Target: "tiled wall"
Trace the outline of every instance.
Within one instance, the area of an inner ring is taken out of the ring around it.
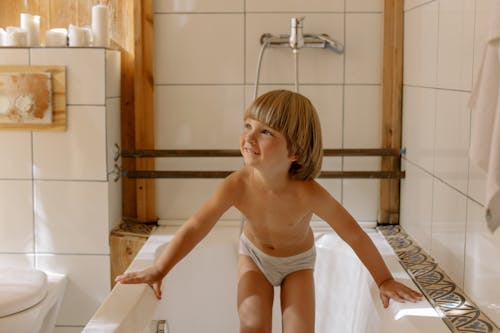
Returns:
[[[261,34],[289,34],[290,18],[304,16],[304,33],[325,33],[345,44],[345,52],[342,56],[328,50],[302,49],[299,56],[299,70],[300,92],[309,97],[318,109],[322,123],[325,148],[380,148],[380,98],[383,8],[383,0],[323,0],[305,1],[273,0],[164,1],[158,0],[155,4],[155,16],[156,148],[169,149],[238,149],[240,131],[242,127],[242,112],[252,101]],[[208,197],[220,180],[164,180],[158,180],[158,215],[163,220],[181,220],[190,216]],[[375,221],[377,217],[379,192],[379,180],[320,180],[360,221]],[[294,64],[291,49],[266,49],[262,63],[259,93],[278,88],[294,89]],[[242,166],[240,158],[211,159],[165,159],[157,161],[157,169],[198,169],[231,170]],[[324,170],[379,170],[379,158],[325,158]],[[234,210],[226,214],[225,219],[240,219],[239,214]]]
[[[113,167],[113,144],[120,141],[120,55],[118,51],[84,48],[73,49],[23,48],[0,48],[0,65],[66,65],[67,128],[65,132],[23,131],[0,131],[0,257],[0,266],[27,266],[68,275],[68,285],[57,323],[56,333],[79,332],[109,291],[110,285],[108,236],[110,228],[121,219],[121,195],[120,182],[114,182],[108,173]]]
[[[483,218],[484,210],[485,175],[469,162],[468,155],[472,114],[468,102],[473,84],[478,72],[487,37],[494,0],[436,0],[432,1],[406,0],[405,4],[403,128],[403,145],[408,149],[405,163],[406,177],[402,184],[402,211],[401,224],[438,262],[444,269],[478,304],[487,315],[500,324],[500,267],[497,263],[500,259],[500,232],[490,233]]]

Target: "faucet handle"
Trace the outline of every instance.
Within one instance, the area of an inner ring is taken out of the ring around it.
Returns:
[[[305,18],[304,16],[300,17],[292,17],[291,20],[291,27],[293,28],[298,27],[302,27],[302,23]]]

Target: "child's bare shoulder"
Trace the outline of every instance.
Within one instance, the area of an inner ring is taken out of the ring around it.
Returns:
[[[232,173],[224,179],[223,184],[223,186],[232,191],[237,190],[241,190],[245,188],[246,184],[248,184],[249,174],[249,170],[245,167],[244,167]]]

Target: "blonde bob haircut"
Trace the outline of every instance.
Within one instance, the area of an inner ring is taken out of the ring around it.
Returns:
[[[286,90],[274,90],[259,96],[244,113],[244,119],[254,119],[261,122],[284,135],[286,139],[288,151],[291,156],[295,156],[297,160],[293,162],[289,170],[289,174],[292,179],[301,180],[308,180],[313,179],[319,175],[321,169],[323,153],[321,129],[318,115],[314,107],[308,98],[300,94]]]

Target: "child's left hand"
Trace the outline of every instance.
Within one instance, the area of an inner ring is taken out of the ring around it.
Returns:
[[[389,300],[394,299],[395,301],[403,303],[407,301],[415,303],[421,300],[423,296],[422,294],[409,288],[403,284],[398,282],[392,278],[381,283],[379,287],[380,297],[385,309],[389,306]]]

